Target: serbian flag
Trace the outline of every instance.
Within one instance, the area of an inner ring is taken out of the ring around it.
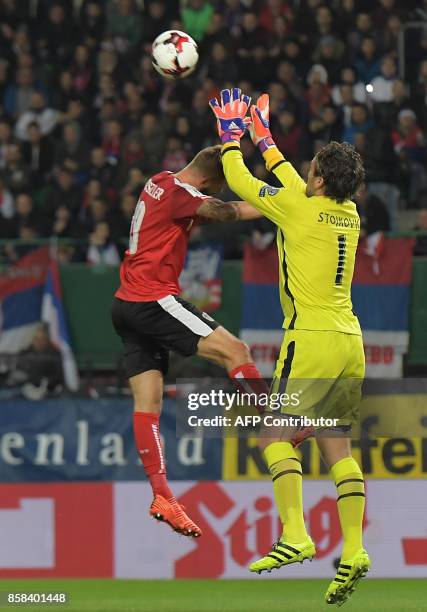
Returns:
[[[51,260],[48,271],[44,288],[41,310],[41,319],[48,325],[50,338],[52,342],[61,352],[65,384],[70,391],[77,391],[79,387],[79,377],[76,362],[71,347],[70,338],[63,305],[58,266],[56,260]]]
[[[249,346],[255,362],[261,374],[265,377],[271,377],[280,349],[283,337],[283,315],[280,303],[278,287],[278,263],[277,248],[275,243],[262,251],[247,242],[244,248],[243,271],[243,307],[240,337]]]
[[[211,243],[207,243],[200,245],[192,245],[188,250],[184,267],[179,279],[181,290],[180,296],[193,304],[202,311],[211,312],[220,308],[222,297],[222,272],[223,250],[222,245]]]
[[[412,273],[412,252],[415,240],[406,238],[400,239],[386,238],[379,232],[361,241],[358,248],[352,289],[353,308],[358,316],[362,329],[365,348],[367,377],[402,377],[403,355],[408,351],[409,335],[409,308]]]
[[[28,347],[36,330],[40,323],[40,315],[45,281],[49,263],[49,250],[46,246],[32,250],[15,263],[0,271],[0,353],[16,353]]]

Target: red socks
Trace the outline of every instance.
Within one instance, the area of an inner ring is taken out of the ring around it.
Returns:
[[[152,413],[133,412],[133,426],[135,442],[138,454],[143,464],[146,475],[150,482],[154,495],[160,495],[169,500],[173,498],[173,494],[168,485],[166,475],[165,461],[161,444],[159,428],[159,415]]]
[[[235,380],[240,391],[246,393],[254,393],[257,395],[264,394],[269,395],[269,389],[265,381],[262,377],[254,362],[250,362],[241,365],[229,372],[229,377]],[[263,406],[256,406],[258,412],[262,414],[265,410],[265,405]]]

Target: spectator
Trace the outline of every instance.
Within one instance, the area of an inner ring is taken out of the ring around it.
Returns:
[[[387,20],[386,26],[382,34],[382,48],[386,53],[395,54],[398,47],[399,41],[399,34],[402,28],[402,22],[398,15],[392,13]]]
[[[21,68],[17,70],[15,84],[9,85],[6,89],[4,99],[4,108],[7,114],[13,117],[18,117],[23,113],[29,110],[31,105],[31,100],[33,93],[38,90],[35,81],[34,74],[31,68]]]
[[[351,126],[352,121],[352,117],[353,107],[356,102],[354,98],[354,89],[352,85],[348,84],[341,84],[339,88],[339,97],[341,100],[341,102],[337,104],[340,108],[343,120],[343,125],[347,127]]]
[[[29,136],[28,129],[29,124],[36,122],[39,126],[43,136],[46,136],[52,133],[56,126],[59,118],[59,115],[57,111],[46,106],[46,101],[42,93],[36,92],[31,95],[29,110],[21,114],[15,126],[15,135],[19,140],[24,141],[28,140]]]
[[[337,25],[341,28],[340,37],[345,39],[347,33],[351,31],[356,21],[356,14],[355,0],[342,0],[338,8],[337,13]],[[359,42],[359,37],[353,41],[357,45]]]
[[[164,155],[166,134],[157,120],[156,116],[151,113],[146,113],[142,119],[142,125],[141,136],[143,144],[145,156],[144,161],[144,167],[148,173],[155,171],[155,168],[158,167]]]
[[[309,125],[310,136],[317,144],[314,148],[328,144],[331,140],[339,141],[341,138],[343,128],[341,118],[334,106],[328,105],[323,108],[319,117],[312,119]]]
[[[120,121],[113,119],[105,123],[105,129],[102,143],[102,147],[105,154],[106,160],[111,166],[117,166],[120,157],[122,145],[122,127]]]
[[[275,34],[270,52],[273,58],[275,57],[275,53],[291,66],[292,66],[297,74],[306,74],[308,66],[307,57],[304,53],[301,43],[293,36],[281,34],[279,30],[277,37]],[[283,39],[280,49],[274,46],[275,43],[280,43],[282,37]],[[276,21],[276,32],[279,28],[281,20]]]
[[[45,325],[41,325],[35,333],[29,347],[18,354],[16,369],[19,373],[19,380],[21,384],[24,383],[23,390],[24,395],[30,399],[42,399],[48,392],[52,392],[63,386],[63,376],[61,355],[58,349],[52,343],[49,338],[49,334]]]
[[[0,176],[0,220],[9,219],[14,216],[15,207],[14,203],[14,199],[11,193],[7,189],[3,181]],[[3,221],[0,225],[4,225]],[[5,235],[1,237],[6,237]]]
[[[318,37],[325,37],[333,34],[334,30],[334,20],[332,12],[330,8],[326,6],[319,6],[316,11],[316,17],[317,33]]]
[[[122,190],[122,195],[133,194],[134,198],[138,198],[141,192],[148,177],[144,176],[140,168],[130,168],[128,175],[127,180]]]
[[[95,199],[106,199],[105,193],[103,190],[102,185],[100,181],[96,179],[91,179],[85,186],[80,214],[81,218],[85,218],[86,214],[85,210],[90,208],[92,203]]]
[[[5,167],[6,163],[6,157],[8,145],[11,143],[12,137],[12,130],[10,124],[7,120],[0,120],[0,172]]]
[[[259,24],[257,16],[253,11],[249,11],[243,14],[241,33],[237,50],[237,55],[240,59],[239,64],[240,68],[248,72],[255,48],[265,45],[267,41],[267,35],[264,29]]]
[[[341,91],[341,85],[350,85],[352,88],[352,99],[356,102],[363,104],[366,104],[366,89],[365,85],[361,80],[357,80],[357,76],[352,66],[346,66],[341,70],[340,77],[340,82],[333,87],[332,92],[332,100],[335,105],[341,105],[343,102]]]
[[[403,109],[398,116],[398,124],[397,129],[393,131],[392,136],[395,151],[399,158],[402,172],[405,177],[408,203],[412,207],[423,207],[427,206],[427,173],[425,168],[426,156],[426,146],[425,137],[417,123],[417,119],[415,113],[409,109]]]
[[[261,8],[259,19],[260,26],[267,31],[271,33],[275,30],[275,25],[278,20],[285,20],[285,22],[292,19],[292,12],[287,1],[279,0],[267,0]]]
[[[87,226],[90,231],[94,230],[96,224],[102,222],[111,223],[111,216],[109,206],[107,200],[100,197],[98,197],[93,199],[90,203],[89,217],[87,222]]]
[[[377,52],[377,47],[373,38],[369,37],[365,37],[362,41],[358,58],[355,63],[358,75],[360,79],[365,85],[371,83],[381,72],[381,67]]]
[[[130,168],[135,166],[139,166],[143,165],[144,155],[143,147],[140,139],[136,137],[136,135],[129,136],[124,144],[122,151],[121,159],[118,170],[118,183],[122,183],[123,176],[127,174]],[[180,146],[185,150],[185,148],[182,142],[180,142]]]
[[[375,34],[370,13],[362,12],[356,15],[355,28],[349,32],[348,39],[350,56],[355,57],[360,50],[364,55],[363,47],[364,41],[368,38],[373,40]]]
[[[61,3],[55,2],[50,5],[47,12],[47,18],[43,17],[39,19],[39,34],[37,39],[38,55],[49,62],[68,62],[72,53],[72,46],[75,41],[76,33],[75,24],[71,13],[67,15]]]
[[[181,115],[177,117],[175,128],[176,134],[180,139],[183,147],[186,152],[189,159],[193,157],[196,151],[193,149],[192,142],[191,127],[189,119],[186,115]]]
[[[83,238],[85,235],[83,229],[75,219],[70,209],[65,206],[60,205],[54,213],[53,221],[50,230],[50,234],[58,238]]]
[[[48,194],[46,198],[45,209],[47,214],[53,216],[58,207],[65,205],[72,213],[76,213],[79,209],[81,201],[81,190],[75,183],[74,175],[65,167],[60,167],[56,173]]]
[[[214,12],[212,4],[206,0],[189,0],[187,6],[182,11],[182,19],[185,31],[197,41],[201,41],[206,33]]]
[[[53,95],[53,104],[55,108],[62,112],[66,112],[70,100],[76,97],[77,93],[74,88],[74,81],[73,76],[70,70],[63,70],[57,79]]]
[[[138,129],[140,124],[140,120],[144,107],[144,102],[142,98],[141,93],[137,87],[133,83],[129,83],[130,87],[124,88],[125,94],[124,108],[121,120],[124,132],[128,134]]]
[[[217,42],[213,44],[207,67],[207,76],[217,83],[220,83],[228,81],[234,81],[237,77],[237,65],[229,60],[229,53],[222,42]]]
[[[89,246],[87,254],[87,262],[93,265],[97,265],[101,264],[108,265],[119,265],[120,260],[117,248],[110,238],[110,228],[107,222],[100,222],[96,224],[93,232],[89,236]]]
[[[373,16],[373,21],[377,29],[380,31],[385,27],[391,17],[397,16],[398,17],[402,10],[397,6],[396,0],[379,0],[380,6],[374,11]]]
[[[381,199],[369,192],[365,183],[359,189],[355,197],[356,202],[359,214],[361,218],[361,227],[363,236],[368,236],[379,231],[386,232],[391,230],[390,219],[386,206]]]
[[[174,136],[170,136],[167,141],[166,146],[166,151],[161,166],[163,170],[168,170],[172,172],[177,172],[183,169],[189,160],[183,147],[181,141],[178,137]]]
[[[392,87],[392,108],[394,117],[392,118],[396,119],[400,111],[411,106],[408,88],[405,82],[399,79],[398,79],[393,82]]]
[[[42,187],[52,168],[53,160],[53,146],[47,137],[43,136],[39,123],[35,121],[29,123],[27,127],[27,138],[22,147],[23,160],[30,170],[31,174],[31,182],[34,187]]]
[[[76,47],[74,54],[74,61],[71,67],[71,72],[73,79],[73,86],[74,90],[78,95],[87,96],[90,92],[92,83],[93,73],[92,66],[90,62],[89,48],[83,44]]]
[[[330,100],[330,89],[328,83],[328,74],[323,66],[315,64],[310,70],[307,76],[307,80],[308,88],[306,94],[306,98],[310,115],[317,116],[321,110]]]
[[[347,142],[354,145],[356,142],[356,135],[360,133],[366,134],[373,124],[369,116],[368,111],[366,106],[361,104],[353,104],[350,126],[345,127],[342,138],[344,142]]]
[[[117,220],[117,236],[121,238],[127,238],[129,234],[131,224],[136,204],[136,198],[131,194],[126,194],[122,196],[120,204],[120,211],[119,216]]]
[[[374,111],[375,124],[367,131],[366,137],[369,144],[364,153],[364,161],[366,177],[369,193],[376,196],[383,202],[387,209],[389,215],[391,231],[398,231],[398,216],[400,196],[399,181],[400,183],[400,175],[397,155],[394,151],[390,128],[385,115],[376,113],[377,109],[375,106]]]
[[[82,37],[86,44],[91,48],[96,47],[102,36],[104,29],[105,16],[103,10],[103,6],[99,2],[90,0],[84,0],[81,6],[79,18],[79,25],[81,29]]]
[[[383,58],[381,65],[381,73],[372,80],[372,90],[371,97],[374,102],[391,102],[393,98],[392,88],[393,90],[393,84],[397,79],[397,68],[394,59],[389,56]]]
[[[299,159],[301,146],[301,127],[297,122],[295,115],[291,111],[285,110],[278,115],[277,126],[272,132],[276,143],[279,148],[288,159],[294,163]]]
[[[3,101],[4,97],[7,87],[9,75],[9,63],[5,58],[0,58],[0,105]]]
[[[101,147],[97,147],[92,150],[90,156],[90,163],[88,173],[89,179],[97,179],[102,185],[109,186],[114,186],[115,182],[115,176],[116,172],[114,167],[107,158],[105,150]]]
[[[415,86],[414,97],[414,107],[421,126],[425,134],[427,131],[427,60],[423,60],[420,64],[418,72],[418,81]]]
[[[30,195],[26,193],[19,193],[15,200],[15,213],[10,220],[9,229],[10,227],[10,236],[17,239],[20,235],[22,228],[31,226],[33,228],[37,231],[45,229],[42,224],[39,216],[35,210],[33,201]]]
[[[326,69],[330,80],[333,84],[338,82],[342,66],[342,58],[344,50],[344,46],[343,43],[333,36],[327,35],[320,39],[317,49],[313,55],[313,59],[320,64]]]
[[[82,139],[82,132],[79,124],[73,120],[64,124],[62,128],[62,136],[61,140],[58,144],[55,154],[55,162],[60,166],[66,163],[67,160],[72,160],[78,168],[86,168],[88,164],[87,144]]]
[[[5,185],[14,196],[19,192],[28,191],[31,187],[31,173],[29,168],[22,159],[22,152],[19,144],[15,142],[12,142],[7,145],[5,156],[5,164],[2,171],[2,175]]]
[[[112,39],[116,50],[120,53],[125,53],[130,51],[136,47],[140,40],[142,35],[142,22],[140,10],[136,6],[134,0],[109,0],[107,12],[107,26],[106,30]]]
[[[397,154],[413,161],[423,163],[425,159],[426,150],[425,145],[425,137],[417,123],[417,119],[415,113],[409,109],[403,109],[398,116],[398,124],[397,129],[393,131],[392,137],[395,150]]]
[[[143,25],[143,33],[142,35],[144,43],[148,52],[150,51],[152,43],[157,36],[163,32],[169,29],[170,7],[166,7],[165,3],[159,0],[152,0],[147,7],[147,15],[144,16]]]

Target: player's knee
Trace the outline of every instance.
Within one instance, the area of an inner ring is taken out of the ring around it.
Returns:
[[[160,414],[162,409],[162,397],[156,393],[154,394],[144,394],[134,393],[133,397],[134,403],[134,411],[147,413]]]
[[[162,401],[153,401],[149,402],[145,401],[134,401],[134,411],[137,412],[149,413],[156,414],[160,414],[162,409]]]

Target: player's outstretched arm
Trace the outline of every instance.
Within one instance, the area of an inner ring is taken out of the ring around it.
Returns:
[[[244,163],[240,148],[240,141],[248,124],[246,114],[249,98],[241,94],[241,90],[237,89],[221,91],[220,103],[215,99],[210,100],[210,106],[217,119],[217,126],[219,135],[223,144],[222,151],[222,159],[224,174],[230,188],[239,196],[276,224],[280,225],[286,213],[283,209],[283,204],[288,195],[283,188],[279,189],[270,186],[259,180],[252,175]],[[289,191],[290,196],[296,193]]]
[[[238,201],[224,202],[215,198],[210,198],[205,200],[204,200],[197,211],[197,215],[200,219],[210,223],[241,220],[252,220],[262,217],[262,214],[247,202],[243,201]]]
[[[252,105],[250,109],[251,117],[251,122],[249,126],[249,131],[253,142],[259,149],[266,163],[267,169],[274,173],[283,186],[293,191],[305,191],[306,185],[304,181],[290,163],[286,161],[284,157],[275,144],[270,131],[269,124],[269,98],[268,94],[262,94],[258,99],[256,105]]]

